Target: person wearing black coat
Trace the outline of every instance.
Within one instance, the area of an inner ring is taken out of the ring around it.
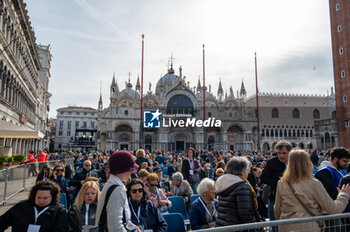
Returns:
[[[272,158],[267,162],[266,166],[263,170],[262,172],[261,179],[262,183],[269,185],[272,188],[270,188],[268,204],[268,215],[270,220],[275,220],[274,209],[274,205],[276,193],[277,184],[279,180],[286,168],[288,160],[289,153],[292,148],[292,146],[289,142],[282,140],[276,144],[277,154],[277,156]]]
[[[86,181],[83,185],[77,197],[77,199],[74,205],[72,205],[68,212],[69,224],[69,232],[81,232],[84,228],[85,225],[91,226],[95,224],[97,205],[100,193],[98,184],[94,181]]]
[[[129,206],[131,214],[131,222],[139,227],[143,227],[143,230],[153,230],[153,232],[167,232],[167,224],[161,213],[157,207],[149,200],[147,200],[146,195],[144,191],[144,186],[141,180],[137,178],[130,180],[127,186],[127,193]]]
[[[69,183],[70,186],[76,186],[76,188],[74,192],[73,199],[75,199],[75,198],[79,192],[84,180],[88,177],[98,177],[97,173],[91,170],[91,161],[87,160],[83,162],[83,170],[80,172],[76,173],[72,179]]]
[[[21,201],[0,216],[0,231],[3,231],[12,225],[12,232],[19,232],[28,231],[29,227],[35,227],[40,226],[40,232],[66,232],[68,229],[68,218],[64,206],[58,203],[59,197],[59,186],[51,181],[39,181],[31,190],[28,200]],[[38,213],[37,221],[35,218],[35,209]]]
[[[244,157],[235,157],[230,159],[228,163],[226,168],[227,174],[219,177],[215,185],[215,189],[217,193],[219,202],[218,212],[218,216],[216,220],[216,226],[224,226],[256,222],[257,220],[257,202],[255,193],[249,183],[246,179],[248,177],[249,169],[249,161]]]
[[[176,159],[174,159],[170,162],[172,163],[168,166],[168,175],[170,179],[172,178],[172,174],[176,172],[177,172],[176,161]]]
[[[181,172],[185,180],[186,180],[190,183],[191,187],[193,190],[194,194],[197,194],[197,187],[200,181],[199,173],[201,167],[199,161],[195,158],[196,154],[194,149],[190,147],[190,148],[187,149],[186,154],[187,158],[184,159],[182,163],[182,167]]]

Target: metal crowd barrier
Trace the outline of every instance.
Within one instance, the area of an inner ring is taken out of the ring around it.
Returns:
[[[197,230],[195,231],[202,232],[241,232],[245,231],[254,232],[291,232],[289,231],[298,232],[311,232],[315,231],[336,232],[345,232],[350,231],[350,213],[343,213],[339,214],[302,218],[297,218],[282,220],[269,221],[253,223],[236,225]]]
[[[45,164],[49,164],[52,168],[61,160],[51,160],[47,162],[42,162],[38,163],[38,162],[19,165],[14,167],[10,167],[0,170],[0,206],[6,204],[7,200],[14,196],[16,194],[22,191],[30,190],[30,188],[34,185],[36,180],[36,176],[29,177],[35,173],[39,173],[41,167],[45,165]],[[64,160],[66,160],[68,165],[72,165],[73,167],[74,162],[74,158],[68,158]]]

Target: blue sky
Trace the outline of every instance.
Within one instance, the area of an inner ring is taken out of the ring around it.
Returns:
[[[181,64],[185,76],[192,86],[196,86],[200,75],[202,79],[202,43],[206,48],[206,83],[211,85],[212,92],[217,92],[219,78],[221,78],[224,91],[228,91],[231,85],[235,93],[240,87],[243,78],[249,96],[255,93],[254,52],[258,53],[259,92],[326,94],[333,84],[333,73],[328,0],[248,0],[244,1],[228,0],[146,0],[36,0],[31,1],[25,0],[32,25],[35,32],[37,43],[45,45],[50,44],[53,57],[49,90],[52,94],[50,116],[55,118],[57,108],[71,105],[97,107],[100,91],[100,82],[102,82],[102,94],[105,108],[109,103],[109,89],[114,71],[120,89],[124,89],[130,71],[131,81],[135,87],[137,75],[141,73],[141,35],[145,33],[144,92],[148,91],[148,83],[152,82],[153,91],[159,78],[167,72],[167,63],[172,53],[175,57],[174,66],[176,74]]]

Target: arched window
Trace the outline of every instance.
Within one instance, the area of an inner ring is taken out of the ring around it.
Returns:
[[[272,111],[272,118],[279,118],[279,110],[277,108],[273,108]]]
[[[208,112],[208,117],[211,117],[212,115],[212,113],[210,112]]]
[[[128,114],[128,110],[125,110],[124,114],[127,116]]]
[[[320,119],[320,113],[318,109],[315,109],[313,112],[313,118],[316,119]]]
[[[300,113],[298,109],[296,107],[294,110],[293,108],[292,117],[295,118],[300,118]]]
[[[332,113],[332,119],[336,119],[336,112],[335,109]]]

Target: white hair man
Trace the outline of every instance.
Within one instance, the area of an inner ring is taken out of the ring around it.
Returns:
[[[202,229],[210,227],[214,227],[217,216],[218,202],[215,198],[215,182],[209,178],[205,178],[198,184],[197,191],[200,196],[191,204],[190,213],[190,221],[192,230]]]

